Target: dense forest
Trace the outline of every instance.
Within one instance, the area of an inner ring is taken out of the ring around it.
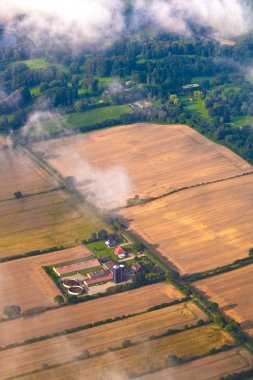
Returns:
[[[135,38],[131,36],[119,39],[104,50],[83,48],[74,53],[65,43],[62,47],[48,46],[38,48],[27,38],[19,36],[9,44],[0,47],[0,127],[2,132],[20,135],[20,131],[34,111],[56,111],[62,115],[70,115],[88,111],[96,108],[130,104],[132,113],[124,113],[116,118],[109,115],[108,119],[85,126],[79,125],[77,131],[83,131],[119,123],[129,123],[137,121],[148,121],[168,123],[187,123],[205,135],[228,146],[253,163],[253,106],[252,102],[253,88],[253,77],[250,70],[253,58],[253,34],[248,34],[239,38],[230,44],[221,44],[202,30],[201,38],[196,31],[191,38],[184,38],[169,34],[160,34]]]

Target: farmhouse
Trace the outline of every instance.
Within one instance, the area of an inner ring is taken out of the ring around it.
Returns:
[[[96,259],[89,259],[91,260],[86,260],[74,263],[71,263],[61,266],[54,267],[53,269],[58,276],[62,276],[61,275],[79,271],[88,269],[93,267],[100,266],[100,262]]]
[[[137,273],[141,271],[142,270],[142,266],[138,263],[137,262],[135,263],[131,266],[131,268],[133,271],[133,272]]]
[[[117,242],[114,240],[112,236],[108,236],[110,237],[108,239],[105,243],[108,248],[111,248],[117,246]]]
[[[117,261],[109,261],[103,264],[104,267],[112,272],[113,272],[113,266],[118,265],[119,265],[119,262]]]
[[[118,247],[114,250],[114,254],[116,255],[121,259],[126,258],[128,254],[127,251],[125,251],[122,247]]]

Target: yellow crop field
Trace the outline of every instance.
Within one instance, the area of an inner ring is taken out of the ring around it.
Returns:
[[[115,294],[107,297],[53,310],[48,311],[38,315],[34,318],[20,318],[1,323],[0,324],[1,347],[17,342],[22,342],[28,339],[43,336],[67,329],[107,319],[141,312],[146,310],[150,307],[175,300],[183,298],[182,294],[171,285],[164,283],[158,283],[122,293]]]
[[[191,325],[196,324],[199,319],[206,320],[206,315],[192,303],[188,302],[147,313],[123,320],[71,334],[32,344],[0,352],[0,377],[4,378],[8,376],[17,376],[23,373],[27,373],[41,368],[46,363],[49,365],[61,364],[73,360],[85,350],[88,350],[91,355],[97,352],[106,351],[109,347],[113,348],[121,347],[123,341],[127,339],[135,343],[147,340],[150,336],[163,334],[169,329],[183,329],[186,324]]]
[[[100,229],[105,227],[104,223],[86,207],[79,207],[71,197],[63,191],[48,192],[50,193],[38,194],[30,197],[0,202],[0,218],[1,222],[0,229],[0,257],[7,257],[35,250],[41,250],[56,246],[72,245],[90,237],[91,233],[96,232]]]
[[[60,292],[59,290],[49,278],[42,268],[42,266],[46,266],[53,265],[58,262],[66,262],[72,260],[84,259],[92,254],[83,246],[78,246],[76,247],[67,249],[60,251],[45,254],[37,256],[28,257],[21,260],[16,260],[7,262],[1,264],[0,289],[1,287],[0,298],[0,303],[2,307],[0,311],[0,317],[3,311],[3,307],[10,304],[17,304],[21,307],[21,311],[25,312],[28,310],[56,305],[54,299]]]
[[[247,257],[249,249],[253,246],[252,230],[253,216],[253,204],[252,200],[253,184],[253,174],[242,177],[186,190],[178,193],[161,198],[155,201],[134,207],[121,210],[120,214],[129,225],[129,228],[135,232],[147,242],[155,246],[158,253],[174,264],[180,270],[181,274],[199,272],[214,268],[231,263],[237,259]]]
[[[253,316],[252,312],[253,308],[253,297],[252,299],[253,285],[252,281],[253,275],[253,264],[245,267],[220,275],[196,282],[194,286],[213,301],[218,303],[224,313],[240,323],[243,330],[250,335],[253,336]]]
[[[174,380],[180,380],[184,379],[191,380],[218,380],[222,377],[231,374],[249,370],[253,365],[253,357],[245,348],[233,348],[228,351],[219,353],[218,354],[198,359],[189,363],[172,368],[165,369],[161,371],[139,377],[139,380],[154,380],[154,378],[160,380],[167,380],[171,378]]]
[[[37,193],[50,190],[56,187],[57,185],[56,181],[19,149],[9,149],[4,151],[0,151],[0,201],[13,198],[15,192],[20,192],[25,195]]]
[[[183,187],[235,176],[253,170],[249,164],[227,149],[210,141],[186,125],[168,125],[137,124],[97,131],[86,134],[38,143],[33,145],[33,151],[45,152],[45,159],[64,176],[76,176],[78,189],[84,192],[91,191],[97,192],[97,179],[98,173],[109,173],[115,166],[127,176],[130,183],[127,198],[137,195],[143,198],[150,197],[156,197]],[[113,171],[109,177],[112,181],[115,176]],[[124,204],[124,198],[118,206]]]
[[[191,330],[182,332],[171,336],[149,341],[143,344],[123,349],[97,357],[66,365],[51,370],[39,372],[23,379],[34,379],[38,380],[47,378],[58,379],[74,379],[80,377],[83,379],[104,380],[108,380],[120,375],[123,378],[139,375],[162,367],[169,363],[169,356],[174,355],[184,359],[207,354],[213,348],[217,349],[224,345],[233,343],[232,339],[223,331],[212,325],[208,325]]]

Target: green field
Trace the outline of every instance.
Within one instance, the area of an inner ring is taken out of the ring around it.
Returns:
[[[101,85],[105,86],[103,87],[107,87],[111,84],[115,82],[119,82],[120,80],[120,78],[118,77],[99,77],[95,78],[98,79]]]
[[[118,259],[118,257],[113,253],[115,248],[107,248],[104,241],[97,241],[99,242],[95,242],[86,244],[87,248],[91,250],[94,253],[97,258],[106,257],[110,260],[117,261]]]
[[[184,102],[185,105],[187,109],[202,116],[207,118],[209,117],[208,112],[208,111],[205,106],[205,102],[203,99],[199,99],[197,100],[193,99],[192,103],[191,103],[185,99]]]
[[[30,88],[30,92],[32,96],[39,96],[40,94],[40,87],[39,86],[35,86],[35,87]]]
[[[47,68],[52,65],[45,59],[32,59],[28,60],[18,62],[20,63],[23,63],[27,65],[30,69],[43,69]]]
[[[193,77],[192,79],[192,83],[194,83],[202,85],[203,82],[207,80],[209,80],[211,85],[212,85],[212,82],[217,78],[214,76],[202,76],[198,77]]]
[[[249,125],[253,126],[253,116],[241,116],[237,117],[233,117],[232,120],[233,125],[238,126],[236,127],[241,127]]]
[[[120,105],[116,106],[103,107],[79,113],[74,113],[63,116],[58,118],[53,121],[47,121],[43,123],[43,131],[41,134],[41,128],[37,129],[35,125],[30,128],[29,132],[30,136],[37,136],[39,131],[40,136],[49,134],[54,132],[58,132],[82,127],[92,126],[110,119],[117,120],[124,114],[134,112],[126,105]]]

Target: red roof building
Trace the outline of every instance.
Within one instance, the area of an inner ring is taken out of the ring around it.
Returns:
[[[127,251],[125,251],[122,247],[118,247],[114,250],[114,254],[120,257],[121,258],[123,258],[127,256]]]
[[[110,274],[106,274],[102,276],[97,276],[93,278],[85,280],[84,283],[85,284],[88,286],[95,285],[93,284],[100,283],[105,283],[113,280],[113,276],[112,273],[108,273]]]

